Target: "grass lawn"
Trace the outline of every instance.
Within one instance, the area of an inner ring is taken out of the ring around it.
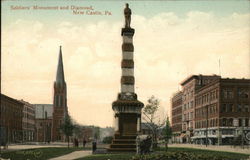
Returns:
[[[241,159],[248,158],[250,156],[250,152],[249,154],[238,153],[232,152],[221,151],[217,151],[202,149],[187,148],[173,147],[169,147],[168,152],[185,152],[189,153],[190,152],[197,154],[213,155],[215,157],[220,155],[224,155],[237,159]],[[165,151],[165,148],[159,148],[158,151],[163,151],[161,152]]]
[[[169,147],[168,150],[170,152],[182,151],[185,152],[192,152],[204,154],[214,154],[212,155],[225,154],[235,156],[250,156],[250,152],[249,154],[237,153],[233,152],[219,151],[212,150],[200,149],[192,148],[188,148],[182,147],[184,148],[178,147]],[[158,151],[165,151],[165,148],[159,148]]]
[[[136,153],[123,153],[119,154],[100,154],[92,155],[77,159],[78,160],[109,160],[107,159],[112,160],[128,160],[132,158],[135,154]]]
[[[246,154],[237,153],[218,151],[214,151],[202,149],[186,148],[170,147],[167,154],[176,153],[186,153],[186,155],[192,154],[194,156],[203,155],[207,155],[213,157],[218,157],[225,156],[235,160],[247,159],[250,155],[249,153],[248,155]],[[122,153],[124,154],[102,154],[92,155],[78,159],[79,160],[121,160],[128,160],[132,159],[133,155],[134,156],[136,155],[133,153],[128,154]],[[165,148],[159,148],[159,149],[150,155],[157,155],[164,154],[165,152]],[[148,158],[148,159],[152,160],[150,159],[154,160],[156,158],[150,157],[152,158]],[[221,160],[225,160],[228,158],[221,158]],[[168,160],[168,158],[164,158],[164,160]],[[139,159],[137,155],[137,157],[136,160]],[[193,158],[189,159],[192,160],[192,159]],[[154,156],[157,157],[159,156]],[[178,156],[180,156],[179,154]]]
[[[47,148],[43,148],[29,149],[14,151],[7,151],[2,153],[0,157],[5,159],[16,160],[28,160],[26,159],[33,160],[46,160],[50,158],[61,156],[67,154],[68,154],[74,151],[83,150],[83,148],[69,148],[69,149],[66,147],[59,147],[51,148],[53,147],[49,147]]]

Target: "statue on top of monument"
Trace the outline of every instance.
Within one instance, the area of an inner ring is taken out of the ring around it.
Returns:
[[[132,13],[130,7],[129,9],[129,5],[130,4],[126,3],[126,6],[124,10],[125,22],[125,28],[130,28],[131,16]]]

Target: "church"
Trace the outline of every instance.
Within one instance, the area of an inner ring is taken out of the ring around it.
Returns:
[[[64,117],[68,115],[67,98],[67,86],[65,81],[63,63],[62,51],[62,47],[60,45],[59,52],[58,63],[57,67],[56,78],[53,84],[53,103],[51,104],[32,104],[34,105],[35,113],[35,135],[34,139],[38,142],[46,142],[65,141],[65,138],[63,134],[60,129],[61,124],[62,125],[64,121]]]
[[[52,141],[64,141],[63,135],[60,130],[60,127],[63,123],[64,117],[68,115],[67,98],[67,87],[64,76],[63,60],[62,55],[62,47],[60,46],[58,62],[56,77],[56,79],[54,83],[54,88],[53,103],[53,107],[52,126]]]

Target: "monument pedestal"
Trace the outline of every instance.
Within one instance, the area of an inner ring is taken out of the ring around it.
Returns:
[[[140,133],[141,129],[140,127],[141,121],[141,110],[143,106],[143,103],[137,100],[137,96],[133,92],[133,95],[130,95],[130,98],[126,97],[124,98],[120,93],[118,96],[118,100],[114,102],[113,101],[112,107],[115,112],[115,120],[116,122],[114,139],[113,140],[108,151],[113,152],[136,152],[136,136]]]

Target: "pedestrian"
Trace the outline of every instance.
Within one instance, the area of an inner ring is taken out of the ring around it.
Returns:
[[[76,147],[77,143],[76,145],[77,142],[75,141],[77,141],[75,137],[74,140],[74,147]]]
[[[86,143],[86,139],[84,137],[83,142],[83,148],[85,148]]]
[[[94,153],[95,152],[97,148],[97,144],[95,138],[92,143],[92,153]]]
[[[76,147],[79,147],[79,142],[77,138],[76,141]]]

